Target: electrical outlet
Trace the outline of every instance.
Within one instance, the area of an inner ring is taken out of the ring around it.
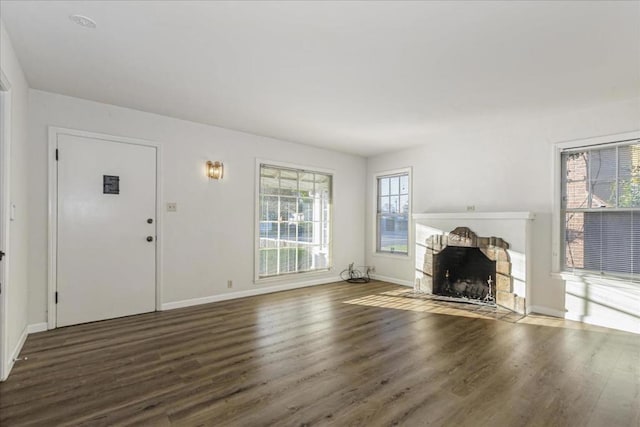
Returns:
[[[369,268],[369,272],[371,273],[375,273],[376,269],[375,266],[370,266]]]
[[[177,202],[169,202],[166,204],[167,212],[177,212]]]
[[[228,280],[227,282],[227,286],[228,288],[232,288],[233,286],[233,282],[232,280]]]
[[[475,211],[476,208],[475,205],[467,205],[466,210],[469,211]]]

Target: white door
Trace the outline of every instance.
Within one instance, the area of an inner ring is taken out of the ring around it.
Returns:
[[[0,381],[4,380],[6,375],[8,375],[7,369],[9,356],[7,342],[7,284],[8,274],[6,252],[8,249],[8,235],[9,229],[8,222],[9,216],[8,211],[8,207],[10,203],[9,190],[9,138],[9,97],[8,93],[2,86],[2,82],[0,82]]]
[[[58,191],[57,198],[57,322],[57,327],[155,311],[156,273],[156,147],[117,142],[103,139],[57,134],[58,159],[57,164]]]

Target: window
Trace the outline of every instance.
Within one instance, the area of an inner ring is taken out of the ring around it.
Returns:
[[[377,226],[377,240],[376,251],[380,253],[408,254],[409,213],[410,209],[409,184],[409,172],[402,172],[393,174],[381,175],[377,177],[377,218],[376,222]]]
[[[260,163],[259,198],[259,236],[258,259],[258,279],[279,275],[329,269],[331,265],[331,215],[332,193],[332,175],[326,173],[269,165]]]
[[[563,270],[593,272],[605,275],[640,278],[640,140],[563,150],[561,154],[561,212],[563,227]]]

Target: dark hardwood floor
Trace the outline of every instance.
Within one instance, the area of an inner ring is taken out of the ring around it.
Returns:
[[[340,283],[75,326],[30,335],[21,354],[29,359],[17,362],[9,379],[0,385],[0,426],[21,425],[106,425],[307,426],[316,425],[357,426],[634,426],[640,425],[640,336],[535,316],[521,318],[481,309],[464,310],[453,304],[401,297],[408,289],[381,282],[365,284]]]

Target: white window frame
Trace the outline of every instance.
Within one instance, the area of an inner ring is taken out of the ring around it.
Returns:
[[[564,279],[573,279],[581,277],[592,277],[605,278],[612,281],[621,281],[626,282],[637,279],[626,278],[622,275],[617,275],[601,274],[588,270],[580,271],[564,269],[563,256],[564,256],[563,221],[561,217],[562,211],[561,199],[562,195],[562,160],[561,158],[563,151],[581,148],[595,148],[598,146],[609,146],[622,145],[640,139],[640,130],[629,132],[561,142],[554,144],[553,149],[552,168],[553,166],[553,207],[552,230],[552,275]]]
[[[284,281],[289,280],[293,277],[298,278],[306,278],[324,275],[328,272],[333,270],[333,259],[334,253],[333,242],[335,224],[334,217],[336,194],[336,177],[335,170],[320,167],[283,162],[266,159],[256,158],[255,170],[254,219],[254,283],[258,284]],[[260,268],[260,188],[261,166],[266,165],[270,166],[314,172],[331,175],[331,194],[329,218],[329,248],[328,267],[326,268],[303,272],[294,272],[261,278],[259,274]]]
[[[412,206],[413,192],[412,167],[405,167],[396,169],[382,171],[374,173],[372,182],[373,194],[373,204],[372,208],[373,215],[372,234],[373,238],[372,245],[372,254],[377,257],[400,258],[404,259],[412,256],[413,250],[413,235]],[[409,201],[408,218],[408,224],[407,253],[393,253],[385,251],[378,251],[378,228],[377,224],[378,220],[377,216],[378,202],[378,179],[384,177],[404,174],[408,174],[408,184],[409,192],[408,197]]]

